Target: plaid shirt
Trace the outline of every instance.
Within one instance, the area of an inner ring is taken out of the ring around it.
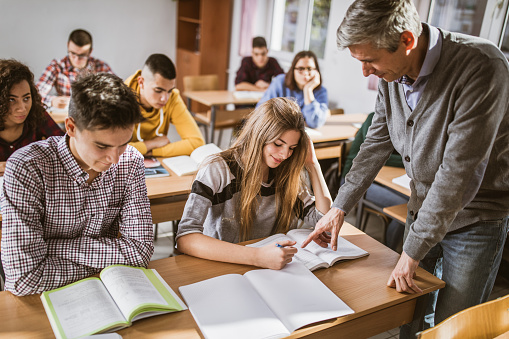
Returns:
[[[58,96],[71,96],[71,85],[82,70],[75,68],[71,63],[68,56],[66,56],[59,61],[53,59],[41,76],[37,84],[43,103],[50,107],[52,99],[56,96],[49,95],[52,88],[55,87]],[[104,72],[113,73],[109,65],[102,61],[89,56],[87,65],[85,69],[94,73]]]
[[[0,161],[6,161],[16,150],[28,145],[33,142],[45,139],[51,136],[61,136],[65,134],[61,128],[56,124],[49,114],[45,112],[45,116],[46,120],[44,123],[34,130],[29,130],[26,125],[24,125],[22,133],[20,137],[16,140],[12,142],[8,142],[0,138]]]
[[[147,266],[153,252],[153,236],[151,215],[144,174],[143,156],[131,146],[127,146],[118,163],[103,172],[90,184],[86,183],[89,176],[77,163],[67,145],[68,136],[54,137],[34,143],[14,153],[7,163],[2,191],[2,260],[6,278],[5,288],[17,295],[33,294],[57,288],[97,273],[103,268],[113,264],[123,264],[133,266]]]
[[[245,57],[243,59],[235,80],[235,84],[238,84],[242,82],[247,82],[253,84],[255,84],[258,80],[262,80],[270,83],[273,77],[280,74],[284,72],[275,58],[269,57],[269,61],[267,63],[263,68],[258,68],[254,63],[251,57]]]

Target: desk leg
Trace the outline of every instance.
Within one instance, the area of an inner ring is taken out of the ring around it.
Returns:
[[[427,306],[430,300],[430,294],[428,293],[421,296],[416,299],[416,303],[414,312],[413,319],[410,323],[402,325],[400,328],[400,334],[399,339],[412,339],[416,338],[417,333],[424,330],[424,320],[426,313]]]
[[[209,133],[209,138],[208,143],[213,143],[214,141],[214,134],[216,115],[216,108],[213,104],[211,107],[210,130]]]
[[[187,107],[189,111],[192,115],[194,115],[191,109],[191,100],[190,98],[186,98],[187,103]]]

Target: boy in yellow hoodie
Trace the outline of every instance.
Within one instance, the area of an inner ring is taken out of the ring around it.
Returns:
[[[135,126],[130,144],[144,155],[150,155],[158,157],[168,157],[182,155],[188,155],[198,147],[204,145],[204,139],[195,121],[188,110],[175,86],[176,71],[173,62],[164,54],[152,54],[146,61],[144,67],[128,78],[125,82],[138,95],[141,112],[145,120]],[[181,141],[170,142],[167,135],[170,123],[174,125],[181,138]]]

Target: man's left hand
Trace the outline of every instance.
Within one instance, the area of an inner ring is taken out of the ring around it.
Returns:
[[[422,293],[422,290],[415,284],[413,279],[416,275],[415,271],[420,261],[415,260],[410,257],[403,251],[399,260],[388,281],[387,286],[395,288],[398,292],[417,293]]]

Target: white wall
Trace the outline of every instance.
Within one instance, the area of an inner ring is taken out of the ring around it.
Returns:
[[[326,44],[325,58],[320,64],[321,72],[324,78],[323,82],[329,93],[330,108],[343,108],[346,113],[368,113],[374,110],[377,93],[376,91],[368,89],[368,78],[362,76],[361,63],[351,56],[348,49],[339,51],[336,44],[336,32],[343,19],[346,12],[352,1],[336,0],[332,0],[329,21],[328,34]]]
[[[330,108],[343,108],[346,113],[368,113],[374,110],[377,91],[368,90],[368,79],[363,77],[360,62],[351,57],[348,50],[339,51],[336,46],[336,30],[342,21],[347,9],[353,0],[332,0],[325,54],[324,59],[319,62],[323,80],[323,84],[328,90]],[[240,16],[242,5],[242,0],[234,0],[234,13],[232,27],[232,35],[231,39],[229,88],[233,90],[236,70],[240,67],[241,57],[238,53],[240,22]],[[257,0],[256,22],[258,23],[255,30],[256,35],[263,35],[268,39],[270,35],[270,4],[271,0]],[[289,68],[291,61],[278,59],[285,71]]]
[[[166,0],[0,0],[0,58],[14,58],[24,62],[31,68],[37,80],[51,60],[55,58],[60,59],[67,54],[67,40],[71,31],[77,28],[84,28],[93,35],[93,56],[106,61],[117,75],[124,79],[141,67],[148,56],[153,53],[164,53],[175,61],[176,49],[176,1]]]

